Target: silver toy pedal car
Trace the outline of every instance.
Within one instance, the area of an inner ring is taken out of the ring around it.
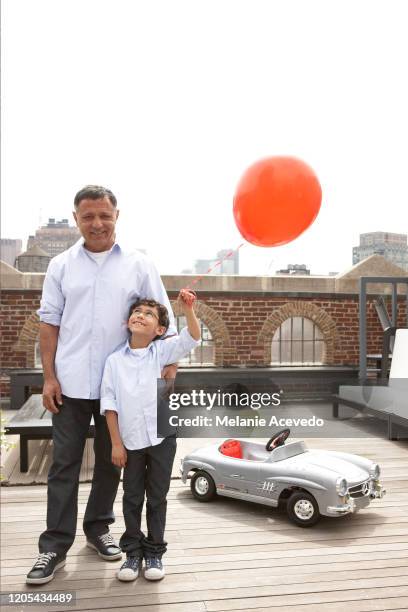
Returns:
[[[217,495],[225,496],[277,507],[281,501],[285,501],[288,515],[292,522],[303,527],[315,525],[321,516],[337,516],[355,512],[368,506],[371,500],[383,497],[385,491],[379,482],[380,466],[365,458],[354,454],[321,450],[308,450],[302,441],[284,444],[291,432],[287,428],[274,435],[266,445],[242,440],[231,440],[201,448],[190,453],[182,459],[180,469],[183,483],[191,475],[191,490],[194,497],[201,502],[208,502]]]

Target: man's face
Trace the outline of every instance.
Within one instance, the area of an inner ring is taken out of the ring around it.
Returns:
[[[134,309],[128,321],[128,328],[132,334],[145,339],[151,341],[158,335],[162,335],[165,331],[165,327],[160,325],[159,320],[159,314],[157,308],[144,305],[140,305]]]
[[[82,199],[73,214],[77,225],[81,233],[85,240],[85,247],[92,252],[101,252],[109,250],[114,245],[115,235],[115,227],[119,212],[112,204],[107,196],[95,200],[89,199]]]

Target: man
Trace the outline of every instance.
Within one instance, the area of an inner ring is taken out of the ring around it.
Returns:
[[[69,249],[51,260],[45,279],[40,309],[40,346],[44,375],[43,402],[46,409],[53,413],[53,461],[48,478],[47,528],[40,536],[38,559],[25,580],[29,584],[43,584],[53,579],[55,571],[65,565],[66,555],[74,540],[76,530],[79,475],[84,447],[92,416],[95,424],[95,465],[91,490],[86,509],[83,524],[88,546],[96,551],[105,560],[121,559],[121,551],[109,533],[109,524],[114,522],[113,506],[120,478],[120,469],[111,463],[111,445],[105,419],[100,414],[100,387],[105,360],[127,337],[126,317],[130,306],[138,297],[152,297],[167,307],[170,314],[169,336],[176,333],[174,318],[168,298],[158,273],[152,263],[142,254],[124,252],[115,240],[115,228],[119,213],[115,196],[111,191],[103,187],[90,185],[77,192],[74,201],[74,218],[83,238]],[[162,371],[165,378],[175,378],[176,368],[173,364]]]

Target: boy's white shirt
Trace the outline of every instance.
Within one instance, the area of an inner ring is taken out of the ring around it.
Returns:
[[[161,376],[161,372],[164,366],[176,362],[190,352],[200,342],[193,339],[187,328],[183,328],[178,336],[153,341],[146,348],[136,349],[131,349],[128,341],[107,358],[102,379],[100,409],[102,415],[109,409],[117,412],[120,435],[125,448],[129,450],[135,450],[156,445],[162,442],[162,438],[157,438],[157,381]]]

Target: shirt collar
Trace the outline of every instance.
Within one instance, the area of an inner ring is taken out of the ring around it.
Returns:
[[[85,241],[84,237],[81,236],[77,242],[73,245],[72,249],[76,252],[77,252],[82,249],[82,250],[86,250],[85,249],[84,245]],[[121,250],[121,248],[116,238],[112,248],[112,252],[115,250]]]
[[[147,353],[147,349],[151,351],[153,348],[154,341],[150,342],[150,344],[146,347],[143,348],[145,349],[133,349],[130,347],[130,343],[129,340],[127,340],[124,346],[124,352],[126,353],[130,353],[134,355],[136,354],[132,351],[139,350],[146,350]]]

